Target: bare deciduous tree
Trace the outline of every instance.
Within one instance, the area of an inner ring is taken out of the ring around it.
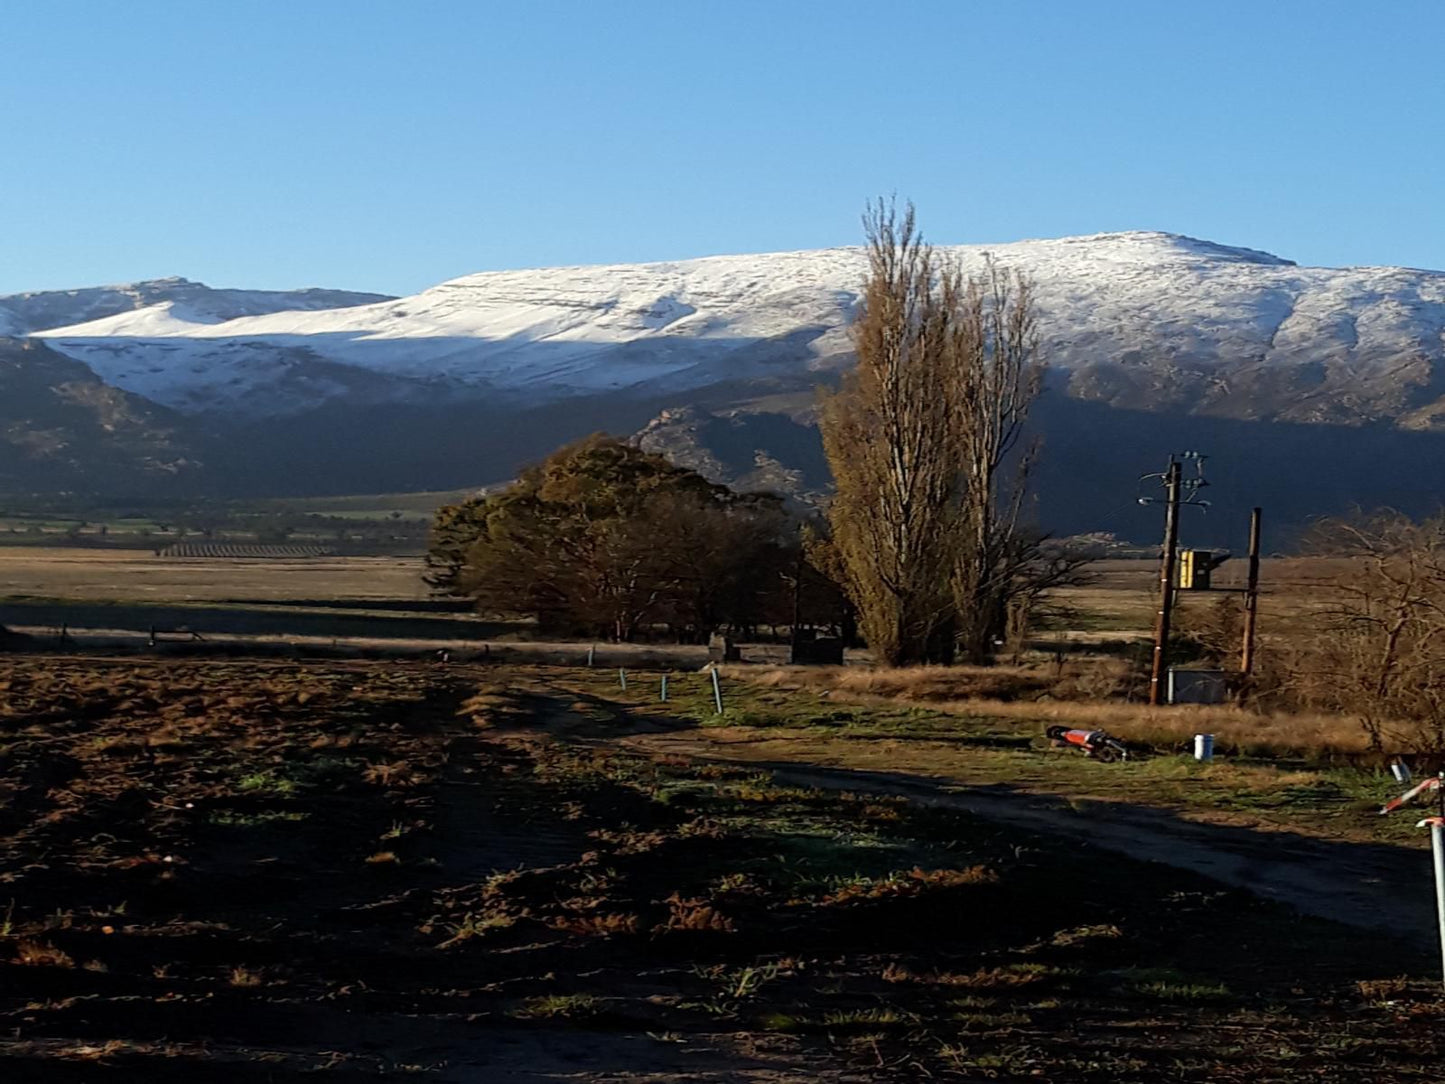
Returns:
[[[820,425],[836,488],[828,513],[832,534],[865,635],[877,658],[891,665],[940,660],[948,655],[953,607],[949,585],[958,533],[961,448],[957,433],[956,374],[950,373],[952,322],[959,286],[957,273],[938,269],[933,252],[917,231],[911,205],[901,218],[880,200],[865,216],[869,273],[851,331],[858,364],[836,392],[823,398]]]
[[[955,575],[959,620],[959,647],[967,662],[984,663],[1016,615],[1010,612],[1038,597],[1041,588],[1062,586],[1066,568],[1050,553],[1044,578],[1038,539],[1024,533],[1022,518],[1029,470],[1037,448],[1029,448],[1014,465],[1015,478],[1006,490],[1000,478],[1019,442],[1029,409],[1041,390],[1044,371],[1039,355],[1030,283],[1018,273],[1009,273],[988,257],[982,276],[966,281],[950,344],[958,384],[956,428],[963,448],[964,482],[961,490],[966,537],[959,548]]]
[[[1046,591],[1070,581],[1082,562],[1050,546],[1023,522],[1028,474],[1034,450],[1018,448],[1030,406],[1041,390],[1044,367],[1039,358],[1030,283],[988,259],[981,275],[967,278],[956,263],[941,259],[919,235],[911,205],[900,218],[893,207],[878,201],[864,217],[870,271],[852,330],[857,364],[837,392],[824,397],[820,428],[837,489],[828,513],[832,536],[866,638],[879,660],[891,665],[951,660],[959,648],[970,662],[986,661]]]
[[[1376,749],[1445,750],[1445,514],[1419,523],[1389,510],[1351,519],[1326,521],[1317,525],[1310,542],[1315,553],[1352,558],[1352,570],[1331,583],[1332,603],[1311,623],[1312,633],[1299,648],[1292,679],[1300,698],[1317,706],[1357,715]]]

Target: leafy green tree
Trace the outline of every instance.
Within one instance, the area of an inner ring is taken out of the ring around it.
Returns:
[[[427,579],[436,590],[473,597],[484,612],[531,616],[550,631],[598,634],[629,641],[651,627],[667,627],[680,637],[703,638],[720,627],[751,628],[776,617],[797,540],[796,526],[775,495],[738,493],[623,442],[599,434],[560,449],[505,489],[485,498],[441,509],[433,525]]]
[[[459,577],[465,563],[467,551],[485,530],[487,498],[479,497],[439,508],[432,521],[423,579],[435,593],[446,595],[460,595],[466,593],[460,588]]]

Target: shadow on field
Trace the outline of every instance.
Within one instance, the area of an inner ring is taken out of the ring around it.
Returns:
[[[712,728],[678,714],[629,710],[629,706],[577,688],[553,689],[571,703],[567,709],[559,702],[541,716],[554,735],[599,746],[618,745],[631,750],[771,773],[777,783],[854,794],[904,798],[914,805],[965,812],[992,822],[1190,872],[1289,906],[1301,913],[1384,935],[1398,947],[1433,952],[1435,931],[1427,850],[1312,836],[1260,826],[1255,818],[1240,813],[1237,824],[1193,819],[1185,811],[1120,801],[1043,794],[1002,783],[965,786],[944,777],[818,763],[823,750],[809,749],[807,737],[796,750],[778,748],[797,736],[767,728]],[[983,736],[966,744],[1011,747],[1028,744],[1028,739]]]
[[[1120,802],[1042,796],[1003,784],[962,788],[940,779],[902,773],[831,769],[785,761],[764,761],[752,766],[770,771],[779,782],[853,792],[900,796],[924,805],[960,810],[996,822],[1200,874],[1267,899],[1287,904],[1301,913],[1388,935],[1420,952],[1434,946],[1434,910],[1428,880],[1429,854],[1394,846],[1309,837],[1281,831],[1194,821],[1182,812]]]
[[[192,631],[204,635],[231,635],[390,639],[485,640],[514,630],[505,623],[455,616],[413,616],[349,615],[345,613],[313,613],[275,608],[211,606],[183,606],[14,601],[0,606],[5,622],[16,626],[116,630],[144,633],[151,629]]]

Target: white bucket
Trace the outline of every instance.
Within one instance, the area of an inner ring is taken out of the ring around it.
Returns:
[[[1214,738],[1213,734],[1195,734],[1194,739],[1194,756],[1197,761],[1205,762],[1212,761],[1213,756]]]

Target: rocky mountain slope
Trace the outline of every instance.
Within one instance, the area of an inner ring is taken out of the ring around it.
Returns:
[[[35,339],[0,338],[0,493],[75,491],[134,493],[161,489],[184,491],[202,483],[202,439],[191,422],[158,405],[101,382],[85,365],[59,354]]]

